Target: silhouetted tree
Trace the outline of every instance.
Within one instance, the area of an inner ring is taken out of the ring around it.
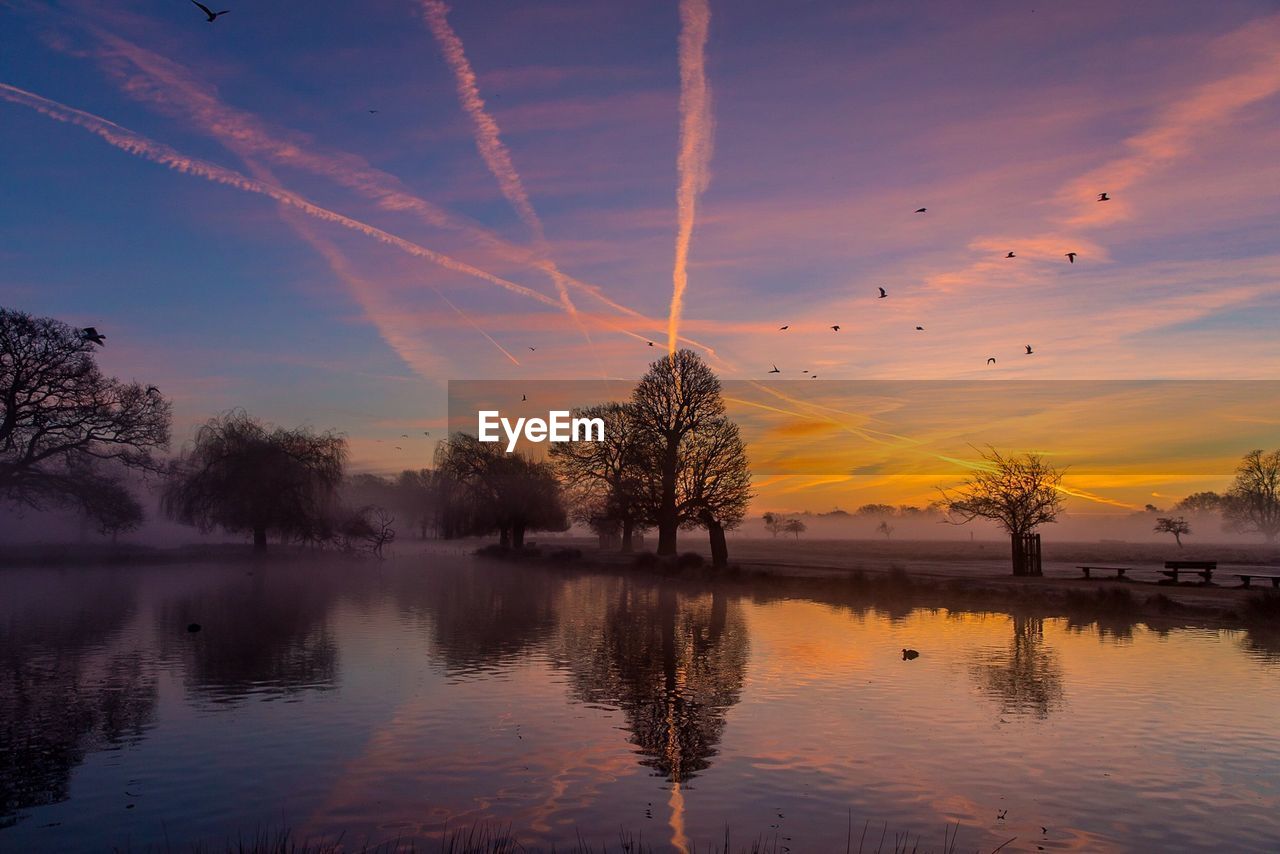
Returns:
[[[575,441],[551,444],[548,456],[568,488],[575,518],[602,534],[620,532],[622,552],[631,552],[633,545],[633,533],[644,529],[645,513],[645,456],[641,453],[640,434],[634,430],[630,404],[610,403],[585,408],[574,413],[575,417],[600,419],[604,424],[603,441]]]
[[[1192,532],[1189,523],[1182,517],[1162,517],[1158,518],[1153,530],[1157,533],[1168,533],[1174,536],[1178,546],[1182,547],[1181,536]]]
[[[652,518],[658,529],[657,554],[674,555],[677,549],[677,532],[682,522],[677,491],[682,447],[690,433],[723,415],[724,407],[719,380],[696,354],[688,350],[680,350],[652,363],[632,393],[632,413],[638,441],[645,443],[651,458],[654,478],[650,495]]]
[[[799,535],[807,530],[806,524],[802,521],[798,519],[788,519],[783,526],[783,530],[787,533],[791,533],[798,540]]]
[[[882,520],[877,526],[876,531],[881,534],[887,539],[890,539],[894,531],[894,527],[885,520]]]
[[[681,453],[677,491],[679,514],[686,524],[708,529],[713,566],[728,565],[726,531],[736,528],[744,518],[751,496],[751,480],[745,447],[736,424],[726,418],[708,419],[700,428],[689,433]]]
[[[895,508],[891,505],[880,503],[872,503],[860,506],[855,512],[855,516],[866,517],[890,517],[895,515]]]
[[[775,538],[782,531],[787,519],[779,514],[771,512],[766,512],[762,517],[766,530],[770,532]]]
[[[264,425],[238,409],[211,419],[198,430],[194,444],[175,461],[162,496],[162,506],[170,518],[208,530],[218,527],[230,532],[251,532],[255,550],[266,550],[268,531],[276,531],[283,537],[315,542],[331,537],[336,494],[342,480],[347,451],[345,439],[334,433],[315,434],[305,427],[292,430]]]
[[[1222,512],[1225,498],[1214,491],[1204,491],[1191,494],[1177,503],[1174,509],[1189,514],[1198,515]]]
[[[1063,508],[1064,500],[1060,489],[1063,473],[1047,463],[1037,454],[1029,453],[1011,457],[1003,456],[992,447],[983,456],[984,463],[971,477],[952,490],[941,490],[944,505],[956,524],[966,524],[978,518],[993,520],[1010,534],[1015,544],[1015,554],[1019,538],[1034,531],[1040,525],[1054,522]],[[1019,569],[1015,559],[1015,573]]]
[[[340,548],[349,551],[364,549],[379,557],[383,557],[383,549],[396,539],[396,530],[392,527],[396,518],[385,508],[375,505],[367,505],[358,509],[345,511],[340,515],[334,536]]]
[[[156,389],[103,376],[95,361],[92,344],[80,330],[51,318],[35,318],[23,312],[0,308],[0,500],[38,510],[53,507],[73,507],[113,531],[141,508],[119,478],[103,472],[115,469],[159,471],[163,465],[154,455],[169,443],[170,405]]]
[[[1224,500],[1223,515],[1229,530],[1244,533],[1260,533],[1268,543],[1272,543],[1280,533],[1280,449],[1267,453],[1261,450],[1254,450],[1245,455],[1237,469],[1235,479]]]
[[[560,485],[550,464],[532,461],[518,453],[506,453],[499,442],[482,442],[466,433],[455,433],[437,448],[437,471],[443,479],[452,482],[447,494],[456,505],[450,509],[457,514],[455,534],[484,534],[498,531],[501,545],[522,548],[525,532],[536,530],[567,530],[568,520]]]

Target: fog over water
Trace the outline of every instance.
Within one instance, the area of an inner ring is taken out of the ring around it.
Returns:
[[[620,826],[663,848],[707,847],[730,825],[738,842],[764,836],[799,850],[833,850],[844,845],[849,819],[921,834],[936,849],[946,825],[959,823],[962,848],[989,850],[1016,834],[1028,850],[1266,850],[1280,835],[1280,749],[1272,732],[1280,690],[1280,649],[1240,631],[1163,629],[1121,620],[1098,625],[1018,614],[931,610],[847,596],[813,601],[723,585],[488,563],[443,547],[378,563],[323,558],[162,566],[2,570],[0,713],[5,722],[0,781],[0,849],[61,851],[213,840],[284,823],[311,839],[437,839],[445,823],[508,822],[523,844],[546,846],[582,835],[593,844],[615,844]],[[916,661],[902,661],[903,647],[921,650]]]

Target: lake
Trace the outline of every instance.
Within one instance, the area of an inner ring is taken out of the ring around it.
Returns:
[[[908,833],[924,850],[943,851],[944,834],[958,832],[958,850],[1040,851],[1275,851],[1280,843],[1280,657],[1242,632],[1069,624],[1065,619],[806,600],[649,576],[599,574],[495,563],[440,550],[382,562],[302,561],[0,571],[0,850],[62,852],[211,844],[287,827],[297,839],[428,845],[449,828],[498,823],[531,848],[584,841],[616,850],[622,830],[659,850],[708,850],[730,829],[734,850],[759,838],[780,851],[841,851]],[[920,650],[919,659],[903,661],[903,647]]]

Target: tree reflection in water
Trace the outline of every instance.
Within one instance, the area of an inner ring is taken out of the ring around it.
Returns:
[[[1056,652],[1044,644],[1044,619],[1016,615],[1011,618],[1013,631],[1010,643],[1006,650],[988,650],[981,654],[970,670],[983,692],[999,701],[1001,714],[1031,714],[1040,719],[1045,719],[1060,706],[1063,698],[1063,672]]]
[[[573,672],[575,694],[589,703],[617,703],[622,709],[642,763],[673,783],[685,782],[709,766],[724,728],[727,709],[738,702],[745,673],[749,644],[740,606],[722,591],[696,594],[679,592],[672,584],[648,585],[621,580],[596,632],[578,634],[589,646],[571,652],[568,662]]]
[[[220,702],[236,702],[261,691],[288,694],[310,689],[329,689],[336,686],[338,674],[338,650],[328,626],[328,617],[340,586],[330,577],[309,584],[301,583],[291,574],[274,578],[271,571],[260,571],[245,583],[240,581],[176,599],[160,609],[160,647],[167,656],[177,656],[185,662],[182,671],[189,690]],[[201,632],[189,635],[184,628],[189,623],[201,624]]]
[[[0,829],[16,823],[28,808],[66,801],[72,772],[90,752],[140,739],[153,720],[158,688],[149,661],[119,637],[134,614],[133,594],[114,580],[43,598],[33,607],[16,607],[0,623]]]

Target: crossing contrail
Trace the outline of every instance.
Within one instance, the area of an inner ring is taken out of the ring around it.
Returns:
[[[543,224],[533,205],[501,135],[497,122],[488,111],[479,91],[476,75],[466,55],[462,41],[447,20],[448,6],[440,0],[422,0],[424,17],[454,77],[459,101],[472,122],[477,150],[497,181],[503,195],[532,233],[537,253],[547,262],[547,269],[564,308],[590,344],[590,337],[570,296],[565,277],[552,260]]]
[[[559,306],[556,301],[542,293],[502,278],[368,224],[315,204],[295,193],[277,186],[253,179],[234,170],[184,155],[168,146],[151,140],[106,119],[7,84],[0,83],[0,98],[29,107],[52,119],[83,128],[117,148],[184,174],[195,175],[213,182],[270,198],[315,218],[343,226],[417,257],[425,258],[444,268],[492,283],[512,292],[552,306]]]
[[[677,161],[678,180],[677,193],[677,230],[673,276],[673,289],[668,322],[668,349],[671,354],[677,349],[679,325],[688,278],[687,267],[698,198],[708,185],[712,143],[711,95],[705,69],[705,50],[709,28],[710,12],[707,0],[681,0],[680,8],[681,28],[678,51],[681,83],[680,109],[680,140]]]

